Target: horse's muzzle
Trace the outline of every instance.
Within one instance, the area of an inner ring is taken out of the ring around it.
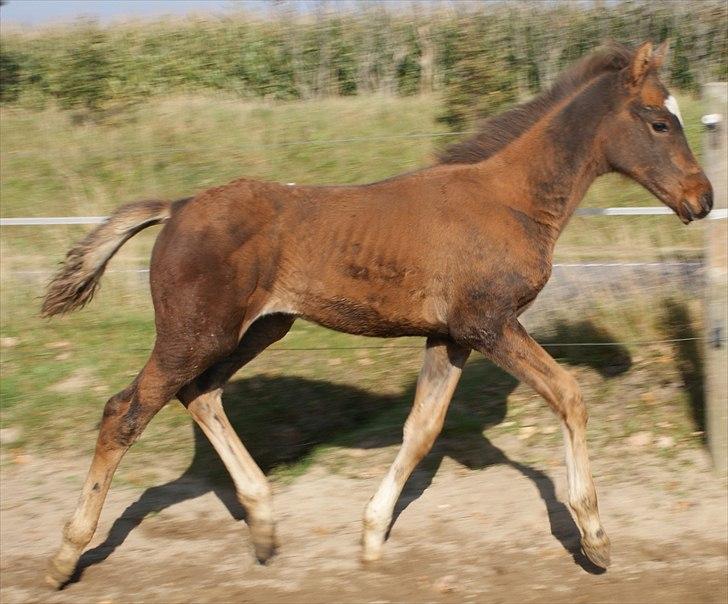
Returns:
[[[681,202],[677,213],[685,224],[697,219],[701,219],[707,216],[713,207],[713,192],[711,184],[707,182],[707,189],[695,197],[691,196],[696,201],[692,201],[686,198]]]

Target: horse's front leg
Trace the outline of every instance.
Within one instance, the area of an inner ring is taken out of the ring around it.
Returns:
[[[386,532],[390,525],[395,505],[408,478],[418,463],[429,451],[442,428],[448,406],[470,350],[442,340],[428,339],[424,363],[418,379],[414,404],[405,424],[403,444],[379,488],[366,507],[364,517],[362,557],[364,561],[372,561],[380,558]]]
[[[476,346],[485,356],[520,380],[526,383],[543,396],[560,419],[564,436],[566,464],[569,490],[569,502],[583,536],[582,547],[586,556],[594,563],[603,568],[607,568],[610,562],[610,544],[599,518],[596,492],[590,469],[586,439],[586,427],[588,416],[579,386],[573,376],[561,367],[527,333],[517,320],[513,319],[504,326],[502,333],[492,343]]]

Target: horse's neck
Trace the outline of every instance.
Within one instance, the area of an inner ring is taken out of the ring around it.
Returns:
[[[504,150],[499,164],[504,172],[519,175],[515,180],[526,211],[540,222],[551,226],[556,232],[560,233],[596,178],[608,171],[607,164],[598,142],[600,129],[604,116],[610,109],[610,100],[603,92],[604,85],[596,85],[587,89],[557,110]]]
[[[604,172],[599,161],[594,161],[592,155],[585,155],[582,161],[575,165],[569,162],[557,162],[534,180],[534,187],[536,195],[534,202],[534,209],[539,220],[556,228],[560,234],[583,199],[595,179]]]

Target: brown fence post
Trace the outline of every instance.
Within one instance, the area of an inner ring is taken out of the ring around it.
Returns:
[[[705,315],[705,393],[707,441],[716,471],[723,476],[728,473],[728,250],[728,220],[725,216],[728,200],[728,82],[706,84],[704,89],[707,112],[703,119],[706,129],[704,141],[704,151],[706,172],[714,188],[714,214],[723,213],[722,217],[716,216],[708,220],[705,229],[705,264],[706,286]]]

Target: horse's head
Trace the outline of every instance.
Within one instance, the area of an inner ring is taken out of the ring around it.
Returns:
[[[652,43],[646,42],[639,47],[628,65],[620,73],[620,99],[613,120],[607,124],[604,141],[606,158],[611,168],[636,180],[675,212],[685,224],[707,215],[713,204],[712,186],[689,148],[683,128],[682,120],[676,101],[659,79],[658,70],[664,61],[667,49],[666,42],[653,50]]]

